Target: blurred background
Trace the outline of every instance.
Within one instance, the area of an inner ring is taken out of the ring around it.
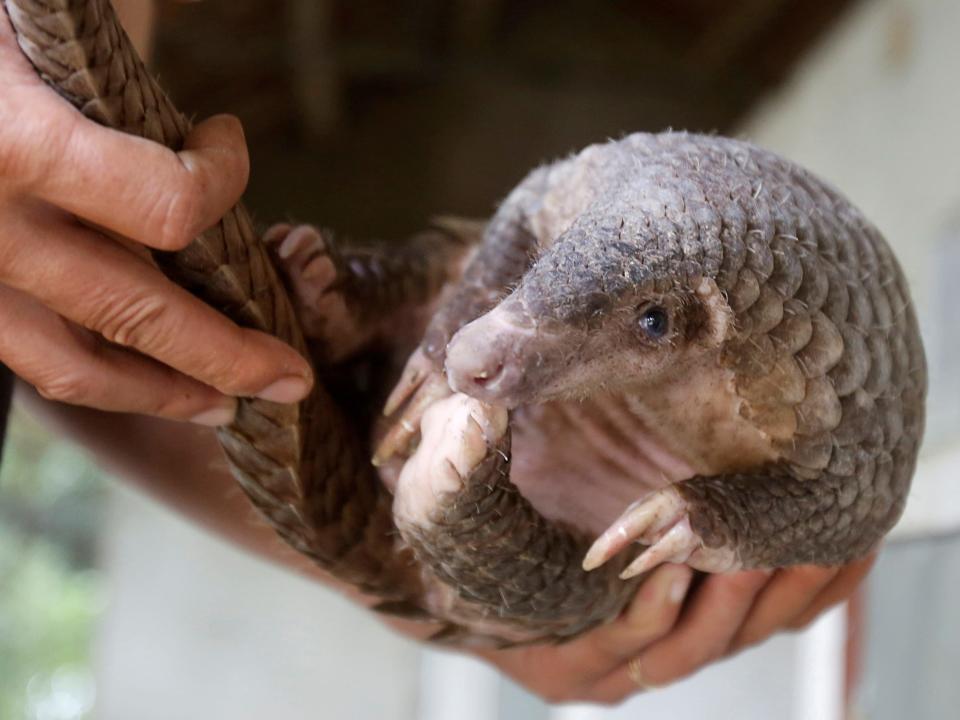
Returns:
[[[242,554],[99,473],[81,452],[54,440],[23,413],[16,413],[0,474],[0,718],[47,720],[326,718],[457,720],[583,720],[669,716],[673,718],[954,719],[960,706],[960,618],[954,610],[960,587],[960,330],[954,298],[960,273],[960,3],[951,0],[638,0],[210,0],[195,4],[159,3],[156,68],[180,106],[202,116],[226,110],[242,116],[254,163],[248,203],[263,222],[296,217],[357,237],[399,238],[417,230],[436,212],[484,217],[530,167],[599,140],[638,130],[682,129],[716,131],[748,138],[798,161],[842,188],[882,229],[904,264],[919,309],[931,371],[929,431],[908,509],[853,611],[835,610],[802,635],[783,636],[668,689],[637,698],[614,710],[586,706],[548,707],[478,662],[425,649],[389,633],[373,618],[322,588]]]

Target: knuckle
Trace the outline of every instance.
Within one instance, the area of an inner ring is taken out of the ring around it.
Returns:
[[[195,174],[183,169],[177,176],[173,191],[159,195],[152,209],[150,216],[153,226],[157,228],[157,244],[162,250],[178,250],[186,247],[200,230],[202,205],[200,197],[202,192]]]
[[[249,179],[250,165],[249,154],[241,121],[235,115],[224,115],[226,129],[230,137],[232,147],[227,156],[232,163],[232,174],[244,187]]]
[[[721,587],[724,596],[730,598],[744,598],[753,596],[762,586],[769,582],[772,576],[761,571],[747,570],[727,575],[722,577]]]
[[[730,641],[717,642],[707,643],[704,648],[702,653],[695,657],[694,661],[686,668],[681,677],[685,677],[706,665],[714,662],[725,656],[729,648]]]
[[[828,598],[826,599],[817,599],[797,616],[784,623],[784,627],[791,632],[798,632],[803,630],[821,615],[841,602],[843,598]]]
[[[563,685],[559,684],[539,691],[541,697],[547,704],[556,705],[571,703],[589,703],[609,707],[618,705],[640,688],[635,688],[629,691],[622,689],[614,689],[610,687],[604,687],[604,683],[580,681]]]
[[[674,626],[678,613],[678,608],[668,607],[661,607],[630,627],[631,636],[646,643],[651,643],[663,636]]]
[[[73,372],[66,372],[42,379],[35,383],[35,388],[40,396],[47,400],[69,404],[81,405],[90,403],[93,399],[92,384],[89,379],[80,374]]]
[[[809,623],[815,618],[817,614],[809,615],[806,613],[797,618],[792,619],[784,624],[784,630],[791,633],[798,633],[804,630]]]
[[[558,704],[585,701],[590,700],[593,693],[593,683],[588,683],[582,678],[575,675],[564,674],[563,676],[554,676],[529,688],[545,702],[551,704]]]
[[[691,671],[704,665],[715,661],[725,656],[733,640],[732,634],[723,635],[704,643],[702,652],[696,656],[696,662],[691,664]]]
[[[668,672],[652,681],[654,686],[663,687],[680,681],[692,675],[704,667],[715,662],[724,657],[728,649],[729,643],[715,640],[709,640],[692,649],[673,667]]]
[[[197,360],[197,371],[190,374],[226,394],[251,394],[262,389],[262,373],[255,362],[253,352],[247,343],[246,332],[238,329],[229,334],[223,343],[218,343],[216,347],[210,346],[209,352],[204,352]]]
[[[729,652],[737,652],[741,650],[758,644],[770,634],[769,629],[765,626],[756,625],[742,628],[734,637],[730,646]]]
[[[192,413],[185,413],[186,408],[195,406],[185,402],[190,396],[182,392],[170,392],[169,388],[178,386],[174,371],[170,371],[167,386],[168,390],[167,394],[159,394],[154,397],[141,397],[137,399],[143,406],[140,411],[146,414],[164,418],[177,419],[183,419],[187,415]]]
[[[786,569],[786,573],[793,577],[802,584],[806,586],[821,584],[825,583],[834,577],[838,572],[837,568],[808,565],[802,565]]]
[[[14,115],[9,118],[0,117],[4,130],[0,139],[0,187],[21,189],[29,193],[33,191],[38,183],[51,172],[54,166],[54,158],[59,156],[58,147],[60,138],[65,135],[68,128],[60,127],[43,118],[36,118],[29,123],[22,115]]]
[[[565,702],[569,700],[567,693],[558,690],[554,688],[549,688],[540,692],[541,697],[547,704],[557,704]]]
[[[229,152],[227,156],[234,165],[232,169],[240,175],[244,180],[250,169],[250,156],[247,150],[247,142],[243,132],[243,125],[237,115],[219,115],[218,119],[222,125],[224,131],[223,136],[229,144]]]
[[[540,695],[545,702],[552,705],[573,702],[588,699],[587,693],[581,692],[576,688],[556,686],[551,686],[540,691]]]
[[[236,370],[239,366],[236,358],[227,357],[225,353],[214,351],[209,354],[205,361],[201,360],[201,364],[197,372],[191,374],[198,379],[222,392],[227,394],[249,396],[262,389],[254,383],[245,382]]]
[[[609,694],[598,694],[594,693],[583,696],[580,700],[586,702],[602,707],[611,708],[618,706],[629,697],[631,693],[623,692],[618,692]],[[637,692],[641,690],[637,688]]]
[[[0,179],[1,187],[5,189],[22,182],[26,173],[22,167],[24,157],[19,149],[22,145],[5,136],[0,138]]]
[[[168,307],[162,298],[152,294],[144,294],[118,300],[99,303],[89,318],[86,325],[112,343],[145,351],[155,350],[164,343],[169,334]]]
[[[239,199],[249,180],[250,162],[248,151],[241,123],[235,116],[219,115],[208,119],[196,127],[187,141],[186,148],[195,151],[181,156],[182,161],[195,173],[198,186],[214,190],[217,199],[234,203]],[[227,207],[220,208],[225,212]]]
[[[23,267],[26,253],[22,252],[26,243],[17,242],[7,228],[1,228],[0,233],[0,278],[12,285],[17,285],[17,280],[23,273]],[[8,212],[7,208],[0,204],[0,216]],[[0,175],[0,189],[2,189],[2,175]]]

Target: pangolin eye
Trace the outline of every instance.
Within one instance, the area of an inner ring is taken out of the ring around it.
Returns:
[[[661,339],[669,332],[669,316],[666,310],[659,306],[650,306],[644,310],[640,316],[639,321],[640,326],[644,333],[652,339]]]

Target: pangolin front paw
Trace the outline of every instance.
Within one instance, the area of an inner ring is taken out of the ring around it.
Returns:
[[[633,542],[647,546],[621,574],[621,578],[627,579],[648,571],[665,562],[684,563],[696,569],[707,572],[727,572],[740,569],[741,564],[734,549],[726,547],[708,548],[691,526],[688,513],[688,503],[675,488],[669,487],[652,494],[631,505],[595,542],[583,560],[583,569],[590,571],[602,565]]]
[[[378,466],[385,463],[397,454],[408,455],[420,434],[421,422],[425,412],[439,401],[450,396],[452,392],[444,375],[422,349],[417,349],[410,357],[399,380],[387,400],[383,412],[386,417],[397,415],[391,421],[389,429],[377,446],[373,458],[373,464]]]
[[[350,312],[342,286],[336,253],[329,239],[318,229],[309,225],[276,224],[266,232],[263,239],[273,254],[291,294],[305,335],[320,345],[326,360],[337,361],[349,355],[366,340],[366,335]]]
[[[422,441],[402,469],[397,486],[394,509],[397,520],[407,524],[424,526],[429,524],[432,513],[444,505],[461,490],[474,471],[491,452],[495,452],[507,431],[507,413],[505,409],[496,407],[462,394],[453,394],[431,404],[422,417]]]

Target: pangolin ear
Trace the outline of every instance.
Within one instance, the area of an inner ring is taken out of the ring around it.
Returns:
[[[718,347],[733,335],[735,328],[735,316],[724,294],[713,279],[703,278],[696,286],[692,294],[687,321],[687,335],[689,340],[710,347]]]

